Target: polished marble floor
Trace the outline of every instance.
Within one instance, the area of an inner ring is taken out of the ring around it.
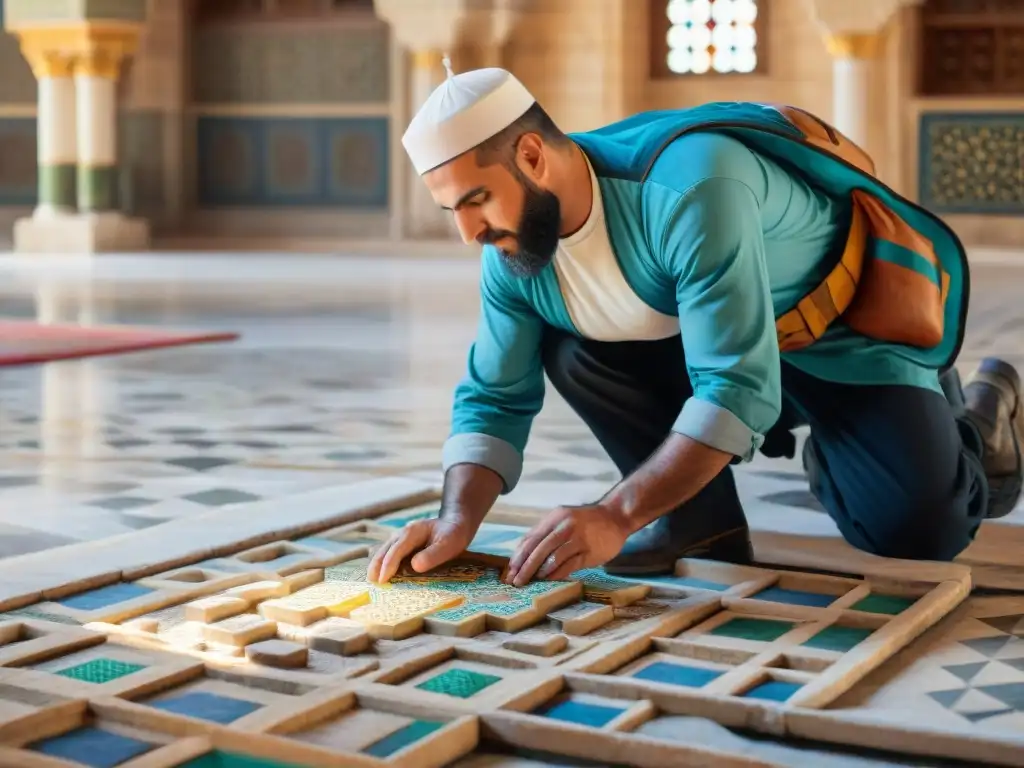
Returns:
[[[0,315],[56,321],[145,324],[242,332],[241,341],[0,370],[0,558],[114,536],[224,507],[244,517],[247,502],[277,498],[286,516],[290,498],[311,490],[399,472],[439,480],[439,453],[448,428],[451,389],[462,374],[467,348],[475,329],[477,264],[352,257],[156,254],[143,257],[108,257],[92,261],[0,259]],[[522,483],[507,500],[533,506],[588,501],[619,479],[607,457],[565,403],[551,391],[533,430]],[[969,334],[961,364],[965,374],[984,355],[1001,355],[1024,369],[1024,268],[991,265],[975,271]],[[890,760],[798,750],[798,745],[766,747],[702,720],[674,724],[671,738],[693,738],[790,766],[813,760],[828,766],[938,765],[935,761]],[[798,464],[758,459],[737,474],[745,505],[800,510],[817,509]]]
[[[304,491],[397,472],[438,479],[439,448],[447,433],[451,389],[462,373],[467,346],[473,335],[477,303],[475,263],[352,257],[156,254],[85,261],[0,259],[2,315],[90,323],[126,323],[241,331],[239,342],[5,369],[0,374],[0,558],[70,543],[117,535],[218,507],[265,499],[283,499]],[[507,501],[533,505],[582,502],[596,497],[619,478],[612,464],[569,408],[551,391],[531,437],[523,481]],[[975,274],[969,336],[961,362],[965,372],[983,355],[999,354],[1024,367],[1024,306],[1020,302],[1024,268],[980,267]],[[796,462],[758,460],[741,471],[740,484],[746,503],[816,509]]]

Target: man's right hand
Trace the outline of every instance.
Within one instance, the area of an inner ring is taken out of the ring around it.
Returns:
[[[463,520],[427,519],[409,522],[376,551],[369,565],[367,577],[370,582],[384,583],[393,578],[403,560],[416,553],[411,562],[412,568],[421,574],[439,566],[463,553],[470,544],[475,534],[475,526]]]

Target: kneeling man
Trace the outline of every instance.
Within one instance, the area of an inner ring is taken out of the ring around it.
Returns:
[[[830,126],[798,109],[741,102],[640,114],[592,132],[564,135],[514,75],[487,68],[448,77],[416,115],[402,141],[437,204],[451,212],[465,241],[483,245],[479,330],[469,355],[467,374],[455,392],[452,431],[443,451],[444,493],[440,519],[412,522],[376,553],[369,570],[372,581],[388,581],[405,558],[421,573],[462,553],[495,501],[518,483],[532,421],[542,406],[546,377],[586,423],[622,473],[624,479],[591,504],[554,508],[525,537],[510,562],[509,581],[521,586],[533,578],[562,579],[578,569],[603,565],[610,574],[667,573],[681,556],[743,563],[752,558],[748,527],[729,466],[756,455],[794,455],[794,427],[810,425],[803,459],[812,490],[849,543],[867,552],[898,558],[951,560],[969,544],[983,519],[1008,514],[1020,496],[1024,418],[1018,373],[1006,362],[987,358],[962,390],[953,365],[961,345],[968,300],[968,267],[962,245],[943,221],[882,185],[865,153]]]

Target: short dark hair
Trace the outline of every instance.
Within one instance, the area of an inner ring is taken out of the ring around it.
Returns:
[[[484,167],[500,163],[515,169],[515,155],[519,140],[526,133],[538,133],[544,141],[556,145],[561,145],[569,141],[568,137],[560,130],[552,119],[536,101],[521,117],[497,134],[475,148],[477,164]]]

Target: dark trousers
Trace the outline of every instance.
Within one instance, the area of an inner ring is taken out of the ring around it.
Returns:
[[[811,471],[811,489],[849,543],[862,550],[882,556],[912,559],[951,560],[969,544],[986,512],[987,482],[981,465],[978,435],[940,393],[909,386],[851,386],[824,381],[782,363],[783,410],[780,419],[766,437],[766,445],[797,426],[810,425],[815,468]],[[543,341],[543,364],[549,380],[591,430],[622,474],[627,476],[662,444],[692,390],[679,337],[653,342],[594,342],[549,329]],[[692,516],[696,539],[746,523],[729,466],[676,513]]]

